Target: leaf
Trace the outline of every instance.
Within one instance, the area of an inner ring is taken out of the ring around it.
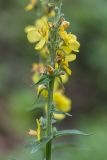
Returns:
[[[53,110],[52,111],[53,113],[58,114],[62,114],[66,116],[72,117],[72,115],[68,113],[59,111]]]
[[[65,113],[66,116],[72,117],[73,116],[69,113]]]
[[[62,88],[65,89],[63,83],[62,79],[59,75],[58,77]]]
[[[44,106],[44,103],[37,103],[36,105],[28,108],[27,111],[32,111],[36,109],[40,109],[44,107],[41,106]]]
[[[34,146],[37,142],[36,138],[34,141],[34,137],[33,139],[27,140],[27,141],[24,145],[25,148],[30,148]]]
[[[90,134],[87,134],[81,131],[77,130],[62,130],[64,131],[59,131],[54,135],[55,139],[57,137],[69,135],[81,135],[88,136]]]
[[[47,84],[45,83],[49,82],[49,79],[47,75],[43,75],[40,79],[39,81],[32,85],[34,86],[42,84]]]
[[[35,145],[33,145],[33,150],[32,148],[31,154],[35,153],[40,149],[44,147],[48,142],[52,140],[52,139],[51,135],[50,137],[46,137],[42,138],[40,143],[35,143]]]

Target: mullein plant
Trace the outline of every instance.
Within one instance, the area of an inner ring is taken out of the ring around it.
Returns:
[[[43,150],[45,160],[51,160],[52,144],[53,140],[58,137],[62,136],[71,135],[87,135],[81,131],[77,130],[66,130],[58,131],[54,124],[63,119],[67,116],[71,116],[69,112],[70,112],[72,105],[72,101],[68,97],[64,95],[64,84],[69,80],[69,76],[73,73],[68,64],[76,59],[76,55],[79,51],[80,45],[78,41],[76,36],[67,30],[70,26],[69,22],[65,20],[64,14],[62,12],[62,0],[31,0],[25,8],[26,11],[30,11],[35,10],[36,16],[38,17],[34,24],[26,27],[25,30],[27,37],[28,41],[34,45],[34,50],[38,53],[40,62],[34,63],[32,68],[33,74],[32,79],[34,84],[33,85],[36,90],[37,98],[42,97],[44,98],[46,103],[42,106],[44,110],[44,117],[35,118],[35,121],[38,127],[34,130],[30,129],[28,132],[29,135],[34,137],[35,141],[35,145],[33,144],[32,154],[33,153],[40,149]]]

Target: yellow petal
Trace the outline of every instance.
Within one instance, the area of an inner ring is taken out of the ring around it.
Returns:
[[[39,34],[40,33],[35,30],[37,29],[33,30],[32,30],[28,32],[27,37],[30,43],[34,43],[38,41],[40,41],[41,37],[41,35]]]
[[[47,21],[47,17],[43,16],[42,18],[38,19],[35,23],[35,24],[38,29],[42,29],[42,32],[49,30],[48,27],[49,29]]]
[[[36,50],[41,50],[43,47],[45,43],[45,39],[43,37],[40,41],[40,42],[37,43],[35,47]]]
[[[41,94],[43,97],[47,98],[48,96],[48,91],[45,89],[44,89]]]
[[[26,33],[31,32],[29,31],[35,30],[35,27],[32,25],[28,25],[30,26],[25,27],[25,29],[24,29]]]
[[[43,85],[39,85],[38,88],[37,93],[39,94],[41,91],[41,95],[46,98],[47,96],[48,98],[48,92],[45,86],[42,84]]]
[[[60,92],[58,91],[54,93],[53,96],[54,102],[57,110],[60,111],[65,112],[69,112],[71,108],[71,100]]]
[[[65,83],[68,81],[68,75],[66,74],[62,75],[61,74],[62,82]]]
[[[72,50],[71,48],[66,46],[62,46],[61,48],[65,53],[69,54],[73,51]]]
[[[64,69],[68,75],[71,75],[72,72],[71,69],[70,70],[67,66],[63,66]]]
[[[58,120],[62,120],[66,117],[65,116],[64,114],[59,114],[53,113],[53,115],[54,119]]]
[[[78,41],[74,41],[76,42],[72,43],[72,47],[73,51],[78,52],[79,52],[80,44]]]
[[[66,59],[68,62],[74,61],[76,59],[76,55],[75,54],[71,54],[67,56]]]

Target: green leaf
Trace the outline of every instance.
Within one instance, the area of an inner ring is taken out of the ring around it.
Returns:
[[[34,146],[37,142],[37,139],[34,140],[34,138],[30,139],[31,140],[28,139],[27,141],[24,145],[25,148],[30,148]]]
[[[44,104],[44,103],[35,103],[37,104],[33,106],[28,108],[27,111],[32,111],[36,109],[40,109],[43,108]]]
[[[52,139],[51,135],[50,137],[46,137],[42,138],[40,143],[35,143],[35,145],[33,145],[33,150],[32,148],[31,154],[36,153],[38,150],[43,148],[48,142],[52,140]]]
[[[47,84],[48,81],[49,83],[49,79],[47,75],[43,75],[40,79],[39,81],[32,85],[34,86],[42,84]]]
[[[65,89],[63,83],[62,79],[59,75],[58,77],[62,88]]]
[[[72,117],[73,116],[69,113],[65,113],[66,116]]]
[[[55,139],[57,137],[69,135],[81,135],[88,136],[90,134],[87,134],[81,131],[77,130],[62,130],[64,131],[59,131],[54,135]]]
[[[45,100],[41,99],[40,100],[39,102],[37,98],[36,96],[36,98],[32,104],[27,108],[27,111],[32,111],[36,109],[40,109],[44,107]]]
[[[72,115],[68,113],[59,111],[53,110],[52,111],[53,113],[58,114],[62,114],[66,116],[72,117]]]

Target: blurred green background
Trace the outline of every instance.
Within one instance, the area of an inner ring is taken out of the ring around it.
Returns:
[[[66,84],[66,94],[73,99],[72,118],[68,118],[58,124],[58,129],[77,128],[93,135],[86,137],[70,137],[58,140],[60,143],[67,142],[72,145],[72,147],[63,147],[53,151],[53,160],[61,160],[65,159],[72,160],[95,160],[93,159],[102,160],[106,160],[107,158],[107,120],[107,0],[64,0],[63,11],[67,19],[71,24],[71,31],[77,35],[81,45],[80,52],[77,57],[77,61],[73,62],[71,66],[73,73],[68,84]],[[30,107],[35,97],[34,90],[29,86],[32,84],[31,77],[32,73],[31,72],[32,63],[35,62],[37,57],[32,45],[28,43],[24,29],[27,24],[32,24],[35,19],[35,12],[27,13],[23,9],[29,0],[0,0],[0,160],[12,159],[21,160],[33,160],[38,159],[42,160],[41,152],[31,155],[29,149],[22,149],[23,145],[27,138],[26,133],[28,129],[34,127],[35,113],[27,112],[27,108]]]

